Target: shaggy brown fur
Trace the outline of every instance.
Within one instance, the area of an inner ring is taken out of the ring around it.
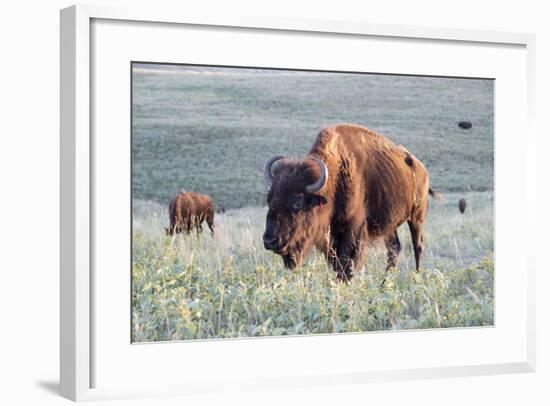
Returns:
[[[340,280],[349,280],[370,239],[383,238],[387,249],[387,268],[396,267],[401,248],[396,228],[407,221],[411,233],[417,269],[419,268],[423,245],[423,227],[428,206],[428,193],[435,197],[436,193],[430,188],[428,172],[422,163],[404,147],[396,145],[386,138],[360,126],[348,124],[343,124],[321,130],[307,158],[297,161],[284,159],[274,166],[273,180],[267,197],[268,209],[264,242],[265,247],[282,256],[285,266],[292,269],[300,264],[303,256],[313,247],[323,252]],[[310,156],[319,157],[327,167],[329,176],[325,185],[315,194],[306,193],[305,187],[321,177],[321,168]]]
[[[182,192],[172,199],[169,206],[169,213],[170,227],[165,230],[167,234],[172,235],[175,233],[190,233],[193,229],[197,229],[197,235],[202,232],[202,223],[206,220],[208,226],[213,237],[214,233],[214,210],[211,199],[208,195],[191,192]]]

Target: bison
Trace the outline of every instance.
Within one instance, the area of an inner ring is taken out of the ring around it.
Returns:
[[[387,269],[396,267],[401,248],[396,228],[408,221],[417,268],[419,270],[424,241],[423,228],[428,206],[428,193],[434,197],[439,194],[430,188],[428,172],[422,163],[404,147],[393,143],[385,137],[360,126],[349,124],[341,124],[321,130],[308,155],[303,160],[291,160],[279,155],[268,159],[264,166],[264,176],[269,188],[267,199],[268,208],[265,232],[263,236],[264,247],[281,256],[286,267],[292,269],[299,265],[304,255],[314,246],[323,253],[336,274],[338,280],[349,282],[370,238],[383,238],[387,251]]]
[[[460,121],[458,124],[458,126],[462,129],[467,130],[472,128],[472,123],[468,121]]]
[[[465,211],[467,204],[466,200],[463,198],[461,198],[458,205],[460,213],[463,214]]]
[[[192,192],[182,192],[173,198],[169,205],[169,214],[170,226],[165,231],[169,235],[176,233],[189,233],[195,228],[198,236],[202,231],[202,223],[206,221],[213,237],[214,235],[214,208],[210,196]]]

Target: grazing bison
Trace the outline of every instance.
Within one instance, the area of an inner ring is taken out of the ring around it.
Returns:
[[[463,198],[462,197],[459,201],[459,205],[458,205],[460,213],[463,214],[465,211],[467,204],[466,200]]]
[[[202,223],[206,221],[213,237],[214,233],[214,211],[211,198],[207,195],[191,192],[182,192],[172,199],[169,206],[169,211],[170,227],[165,230],[167,234],[172,235],[175,233],[190,233],[193,229],[197,229],[197,235],[202,232]]]
[[[266,161],[263,175],[269,187],[267,198],[268,210],[263,241],[265,248],[282,256],[285,266],[292,269],[299,265],[304,255],[314,246],[323,253],[340,280],[349,281],[369,239],[383,238],[387,249],[387,268],[396,267],[401,248],[396,228],[407,221],[411,232],[417,270],[419,268],[423,246],[423,227],[428,206],[428,194],[435,197],[437,193],[430,188],[428,172],[422,163],[404,147],[396,145],[386,138],[360,126],[348,124],[343,124],[321,130],[309,154],[302,160],[290,160],[278,155]]]
[[[468,121],[460,121],[458,124],[458,126],[462,129],[467,130],[471,128],[472,128],[472,123]]]

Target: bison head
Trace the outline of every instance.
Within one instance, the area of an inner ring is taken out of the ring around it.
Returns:
[[[301,261],[303,255],[314,243],[319,230],[319,210],[327,203],[327,199],[320,193],[328,181],[328,170],[324,162],[317,157],[311,156],[301,161],[294,161],[288,160],[281,156],[276,156],[266,161],[264,168],[264,177],[269,189],[267,197],[268,209],[265,232],[263,236],[264,247],[282,256],[285,266],[291,269],[296,267]],[[272,168],[277,161],[276,169]]]

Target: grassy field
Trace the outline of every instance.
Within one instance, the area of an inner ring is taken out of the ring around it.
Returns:
[[[182,67],[139,64],[133,66],[132,96],[133,298],[133,340],[137,342],[271,335],[304,334],[493,325],[493,155],[493,81],[440,78]],[[368,260],[349,284],[335,284],[335,276],[318,253],[313,252],[300,269],[292,272],[283,268],[281,258],[263,249],[261,236],[264,230],[266,190],[262,173],[264,160],[276,154],[304,157],[321,127],[342,122],[361,124],[404,145],[424,163],[430,173],[431,187],[446,194],[446,203],[432,202],[426,224],[426,250],[421,272],[415,272],[409,232],[406,226],[398,230],[404,248],[398,268],[384,275],[386,252],[379,244],[369,247]],[[207,194],[230,210],[216,217],[216,236],[213,240],[207,232],[200,236],[165,236],[168,201],[182,189]],[[460,215],[456,202],[463,196],[469,202],[465,215]],[[473,127],[465,132],[456,125],[460,120],[471,120]],[[388,282],[381,288],[384,276]]]
[[[265,218],[265,208],[245,208],[232,210],[216,217],[216,235],[213,240],[206,231],[198,239],[195,235],[170,237],[164,235],[163,228],[167,223],[166,208],[155,203],[139,201],[135,204],[134,224],[133,313],[133,340],[137,342],[253,336],[350,332],[396,329],[410,329],[493,325],[493,208],[492,193],[471,193],[466,195],[469,205],[465,215],[460,215],[456,206],[459,195],[448,194],[444,203],[432,203],[426,228],[426,246],[424,270],[415,272],[409,232],[406,226],[400,228],[399,233],[404,247],[399,268],[388,273],[386,285],[380,288],[384,275],[385,251],[378,243],[369,248],[367,263],[349,285],[336,283],[333,271],[328,269],[322,256],[314,251],[299,270],[291,271],[283,268],[281,259],[263,248],[261,241]]]
[[[493,184],[493,81],[352,74],[324,74],[271,72],[255,73],[241,70],[190,74],[186,71],[158,71],[148,66],[135,69],[133,84],[133,198],[166,204],[181,188],[211,195],[215,201],[229,208],[264,205],[265,189],[262,172],[265,160],[274,155],[301,157],[307,154],[319,130],[324,126],[344,122],[360,124],[389,137],[394,142],[403,144],[428,166],[434,189],[445,191],[492,191]],[[470,120],[473,124],[472,130],[462,131],[456,124],[461,120]]]

